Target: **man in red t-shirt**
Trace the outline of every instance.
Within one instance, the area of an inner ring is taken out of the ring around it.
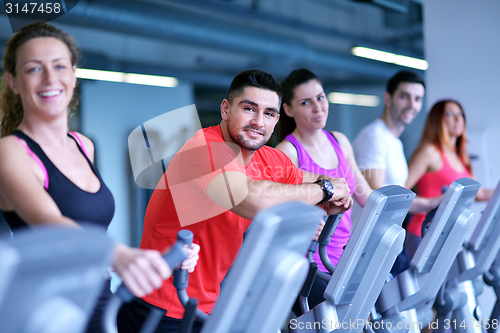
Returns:
[[[200,309],[206,313],[211,313],[219,294],[220,284],[235,259],[243,241],[243,234],[258,211],[288,201],[301,201],[313,204],[321,204],[328,214],[336,214],[351,208],[352,202],[346,182],[343,178],[337,179],[312,174],[299,169],[280,151],[265,145],[269,139],[279,118],[281,99],[281,86],[270,74],[256,70],[241,72],[233,80],[226,99],[221,104],[222,121],[219,125],[199,130],[173,158],[151,197],[146,213],[141,248],[162,250],[174,242],[178,231],[182,229],[190,229],[194,235],[193,241],[201,246],[198,264],[194,272],[190,274],[187,291],[189,296],[198,300]],[[167,314],[160,324],[157,332],[177,332],[184,310],[177,297],[175,288],[169,278],[162,287],[138,302],[132,302],[122,308],[118,318],[119,332],[138,332],[151,305],[167,310]],[[197,324],[192,332],[196,332],[201,328]]]

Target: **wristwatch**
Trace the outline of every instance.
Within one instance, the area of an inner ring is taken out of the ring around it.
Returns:
[[[318,205],[326,202],[332,198],[334,194],[334,187],[330,181],[325,179],[320,179],[313,183],[319,184],[324,192],[325,192],[325,196],[319,203],[318,201]]]

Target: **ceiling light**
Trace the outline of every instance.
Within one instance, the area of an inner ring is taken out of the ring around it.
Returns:
[[[426,60],[400,55],[392,53],[364,47],[352,47],[352,53],[356,56],[384,62],[417,69],[422,70],[428,70],[428,64]]]
[[[368,95],[356,94],[337,92],[330,92],[327,97],[330,103],[337,104],[354,105],[358,106],[375,107],[379,105],[379,97],[374,95]]]
[[[134,84],[148,85],[152,86],[169,87],[173,87],[177,86],[178,82],[177,78],[165,76],[149,75],[129,73],[89,69],[77,68],[76,71],[76,78],[87,79],[104,81],[117,82],[122,82]]]

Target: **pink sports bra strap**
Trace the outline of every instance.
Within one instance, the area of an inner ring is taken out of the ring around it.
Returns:
[[[79,137],[75,132],[68,132],[71,134],[77,139],[79,143],[81,148],[82,148],[82,150],[87,157],[87,158],[89,157],[86,150],[84,145],[82,141]]]
[[[17,137],[14,137],[14,139],[21,143],[31,157],[35,160],[42,170],[44,174],[45,178],[44,184],[44,188],[47,190],[49,186],[49,177],[46,168],[42,162],[39,158],[27,145],[24,141]]]

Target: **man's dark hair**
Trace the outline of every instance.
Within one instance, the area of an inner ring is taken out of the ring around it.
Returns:
[[[266,72],[258,70],[248,70],[243,72],[242,72],[235,77],[232,82],[227,95],[227,99],[231,104],[235,97],[240,96],[243,92],[246,87],[254,87],[275,92],[278,96],[281,105],[282,93],[281,86],[279,82],[270,74]]]
[[[418,83],[423,85],[423,86],[425,90],[425,83],[422,77],[418,74],[413,72],[407,71],[400,71],[394,75],[388,82],[386,88],[387,93],[388,93],[392,96],[397,89],[399,85],[401,82]]]

